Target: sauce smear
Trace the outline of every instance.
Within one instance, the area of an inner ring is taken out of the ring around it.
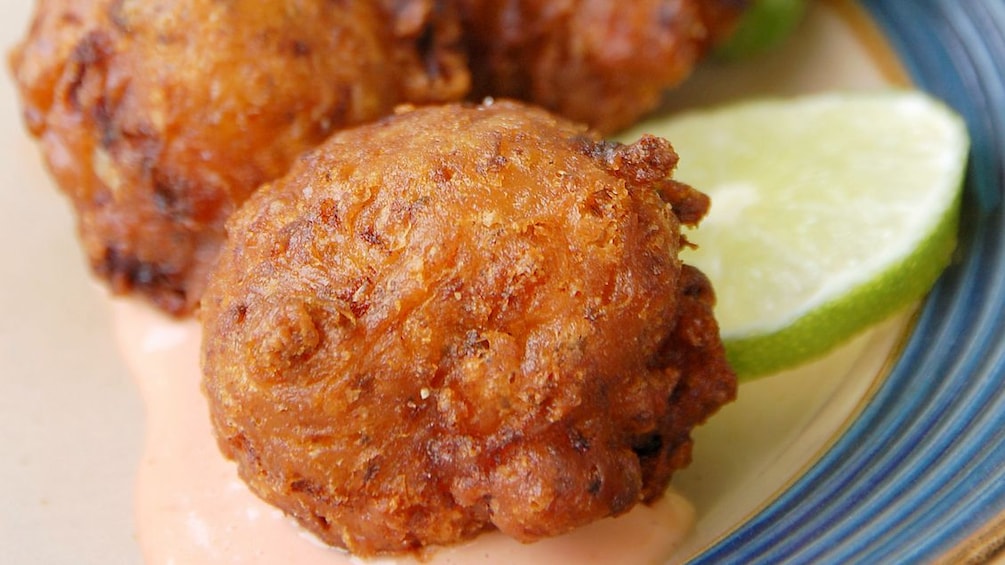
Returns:
[[[466,544],[430,550],[419,557],[361,559],[325,545],[277,509],[255,497],[237,475],[236,466],[219,453],[213,437],[206,404],[200,389],[199,349],[202,331],[197,321],[174,321],[138,302],[116,300],[113,307],[117,341],[139,387],[146,407],[146,437],[136,485],[136,518],[139,541],[147,564],[213,565],[223,563],[262,564],[289,562],[304,565],[329,565],[372,563],[448,564],[453,563],[492,563],[509,564],[550,562],[593,563],[653,563],[667,560],[693,525],[695,511],[687,501],[672,490],[654,506],[640,505],[624,516],[600,521],[563,536],[524,545],[496,532],[484,534]]]

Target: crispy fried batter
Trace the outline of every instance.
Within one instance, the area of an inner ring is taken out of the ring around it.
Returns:
[[[31,132],[41,139],[43,152],[56,181],[74,202],[84,250],[94,271],[117,293],[138,291],[169,312],[184,315],[196,305],[221,241],[223,221],[260,184],[284,174],[296,155],[317,145],[333,131],[380,117],[400,102],[428,103],[457,100],[469,93],[472,71],[478,79],[474,95],[519,96],[607,132],[623,127],[657,105],[663,90],[682,80],[707,48],[730,29],[744,0],[646,0],[625,4],[610,0],[368,0],[344,3],[327,0],[264,1],[162,0],[39,0],[30,34],[12,53],[11,64],[24,104],[24,116]]]
[[[459,0],[464,20],[476,95],[508,96],[528,100],[607,133],[626,127],[659,104],[663,92],[682,81],[708,50],[731,32],[747,0],[482,0]]]
[[[362,2],[247,0],[40,0],[28,38],[13,51],[10,62],[23,99],[25,119],[32,133],[39,137],[49,168],[76,208],[83,245],[94,271],[108,280],[115,292],[141,291],[168,312],[184,313],[197,303],[221,239],[223,220],[261,183],[284,174],[298,154],[317,145],[334,130],[383,116],[401,101],[436,102],[461,98],[468,89],[468,74],[457,44],[460,33],[457,20],[439,9],[437,0],[371,0]]]
[[[689,210],[688,224],[698,220],[708,202],[702,194],[667,178],[678,160],[668,142],[649,136],[630,146],[603,142],[570,123],[513,102],[474,107],[453,105],[407,111],[375,124],[338,133],[296,165],[288,175],[261,188],[228,223],[228,240],[203,302],[205,387],[219,444],[255,493],[292,515],[327,542],[366,555],[457,542],[494,527],[524,542],[560,533],[661,496],[673,471],[689,463],[691,428],[735,396],[735,378],[727,364],[711,309],[713,298],[707,279],[676,257],[682,240],[676,206]]]

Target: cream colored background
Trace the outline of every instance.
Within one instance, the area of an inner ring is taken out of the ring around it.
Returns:
[[[0,562],[15,564],[128,564],[140,562],[132,518],[132,488],[142,432],[142,408],[112,342],[109,312],[101,289],[91,282],[77,246],[67,202],[51,185],[43,169],[35,146],[24,132],[10,75],[5,63],[0,81],[0,306]],[[29,26],[30,0],[3,0],[0,4],[0,46],[5,54]]]

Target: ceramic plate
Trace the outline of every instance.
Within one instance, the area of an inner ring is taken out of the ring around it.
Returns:
[[[1005,56],[1005,6],[998,0],[864,0],[858,3],[834,0],[817,2],[799,31],[781,50],[738,65],[708,64],[666,103],[672,111],[749,97],[833,90],[915,86],[940,97],[966,116],[973,140],[961,245],[955,261],[927,300],[852,341],[826,358],[800,369],[741,386],[740,399],[698,432],[694,466],[675,478],[675,487],[697,507],[697,525],[673,560],[699,563],[852,562],[951,560],[991,555],[1005,535],[1005,364],[1001,335],[1005,278],[1001,197],[1005,148],[1005,85],[1000,68]],[[5,139],[0,164],[6,182],[0,193],[0,281],[0,444],[5,452],[0,467],[0,541],[5,561],[17,563],[137,563],[141,561],[133,517],[133,487],[142,450],[144,414],[139,395],[116,349],[114,319],[105,292],[90,279],[77,246],[67,203],[52,186],[21,123],[10,79],[0,79],[0,135]],[[32,6],[25,0],[11,0],[0,7],[0,44],[6,49],[24,33]]]
[[[860,2],[916,85],[949,103],[966,117],[973,141],[963,214],[961,242],[955,261],[926,301],[900,354],[861,412],[820,459],[765,508],[694,559],[693,563],[908,563],[938,560],[952,563],[981,561],[996,554],[1005,540],[1005,397],[1003,237],[1001,198],[1005,149],[1005,4],[997,0],[868,0]]]

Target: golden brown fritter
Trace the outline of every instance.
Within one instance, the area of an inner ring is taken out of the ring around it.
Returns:
[[[451,105],[406,111],[373,124],[341,132],[300,161],[288,175],[264,186],[228,221],[228,239],[202,304],[204,383],[219,444],[255,493],[295,517],[325,541],[364,555],[453,543],[494,527],[522,542],[557,534],[661,496],[673,471],[690,462],[690,430],[735,395],[735,377],[726,362],[712,311],[713,293],[704,276],[679,262],[680,224],[697,222],[709,204],[703,195],[668,178],[678,159],[667,141],[648,136],[629,146],[603,141],[545,111],[500,101],[480,107]]]
[[[458,45],[460,28],[436,0],[373,0],[350,2],[321,0],[39,0],[28,37],[13,51],[10,61],[24,106],[24,116],[31,132],[39,137],[48,166],[76,209],[82,243],[93,270],[109,281],[114,292],[140,291],[170,313],[185,313],[198,302],[208,269],[217,255],[225,218],[261,183],[284,174],[297,155],[317,145],[334,130],[385,115],[401,101],[432,102],[459,99],[467,92],[469,79]]]
[[[658,106],[665,90],[683,81],[710,48],[730,33],[747,2],[741,0],[459,0],[461,8],[476,97],[488,95],[514,97],[530,101],[608,134],[625,127]]]

